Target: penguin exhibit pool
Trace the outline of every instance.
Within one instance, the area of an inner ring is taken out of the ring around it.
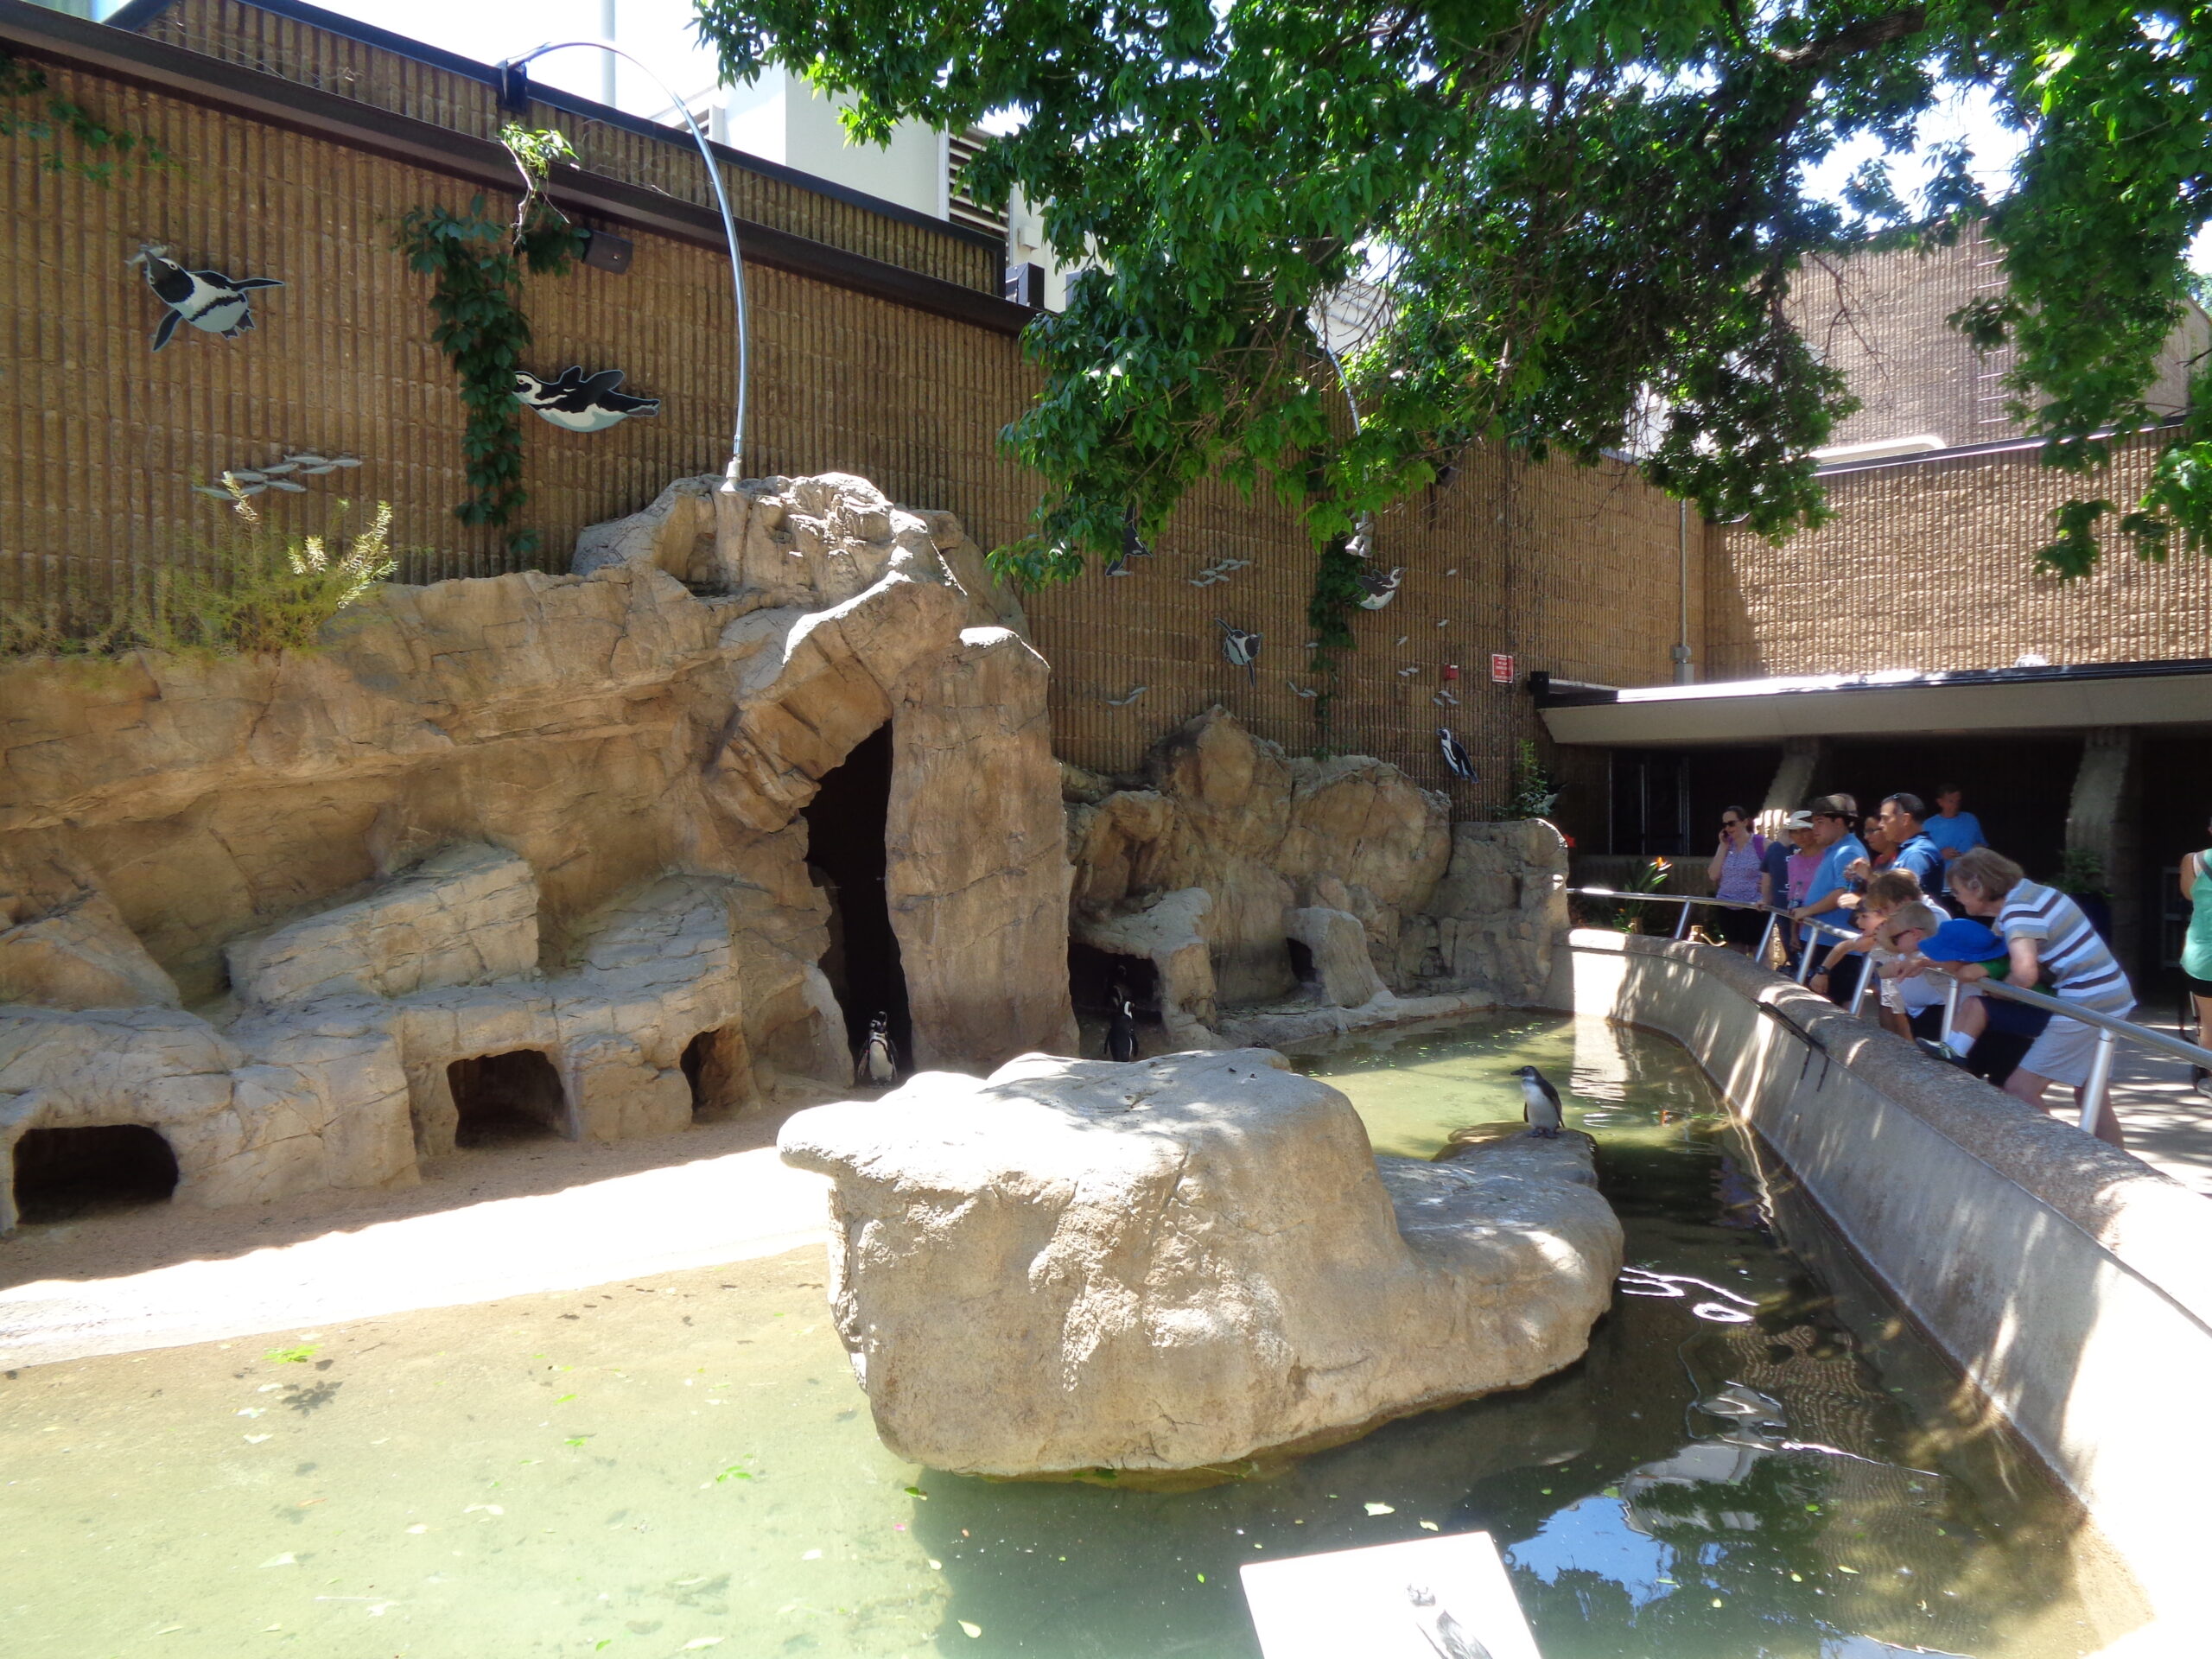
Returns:
[[[1257,1656],[1238,1569],[1249,1562],[1478,1530],[1495,1539],[1544,1659],[1860,1659],[1906,1651],[2001,1659],[2077,1659],[2139,1618],[2128,1581],[2075,1508],[2004,1433],[1961,1403],[1958,1380],[1857,1274],[1763,1150],[1730,1123],[1687,1052],[1666,1039],[1585,1018],[1536,1014],[1333,1041],[1295,1057],[1356,1103],[1378,1152],[1430,1156],[1462,1126],[1520,1116],[1516,1068],[1532,1062],[1567,1087],[1569,1122],[1597,1138],[1602,1185],[1627,1227],[1627,1271],[1583,1361],[1529,1389],[1399,1421],[1263,1478],[1179,1493],[954,1478],[899,1461],[880,1445],[826,1313],[819,1247],[753,1262],[255,1338],[10,1372],[0,1398],[1,1650],[10,1656],[317,1656],[847,1655]]]

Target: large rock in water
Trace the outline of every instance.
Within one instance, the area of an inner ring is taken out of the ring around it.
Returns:
[[[1195,1469],[1347,1440],[1389,1418],[1530,1382],[1580,1357],[1621,1263],[1622,1229],[1594,1185],[1586,1137],[1511,1138],[1464,1150],[1447,1164],[1373,1156],[1361,1119],[1343,1095],[1263,1049],[1175,1054],[1126,1065],[1024,1055],[985,1080],[930,1072],[878,1101],[812,1108],[789,1119],[779,1141],[785,1161],[834,1178],[830,1302],[885,1442],[900,1456],[948,1471],[1005,1476]]]

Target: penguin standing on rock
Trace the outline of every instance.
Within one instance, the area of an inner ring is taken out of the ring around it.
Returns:
[[[1554,1139],[1560,1136],[1563,1122],[1562,1102],[1555,1088],[1534,1065],[1523,1065],[1518,1073],[1524,1104],[1524,1119],[1530,1126],[1529,1135],[1537,1138]]]
[[[188,271],[170,259],[167,245],[145,244],[127,263],[143,267],[149,287],[168,309],[154,334],[152,348],[156,353],[168,344],[181,321],[230,340],[255,327],[248,290],[285,286],[279,279],[253,277],[235,279],[213,270]]]
[[[888,1014],[880,1011],[873,1017],[862,1052],[860,1069],[864,1080],[871,1084],[887,1085],[896,1082],[899,1071],[899,1054],[895,1043],[888,1033]]]
[[[1105,1037],[1105,1056],[1108,1060],[1119,1063],[1130,1063],[1139,1057],[1137,1032],[1132,1001],[1125,991],[1117,987],[1113,994],[1111,1012]]]

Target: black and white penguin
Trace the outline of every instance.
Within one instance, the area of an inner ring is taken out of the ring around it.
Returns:
[[[1446,766],[1453,776],[1466,781],[1477,781],[1478,775],[1471,756],[1463,742],[1447,728],[1438,728],[1440,751]]]
[[[1530,1126],[1530,1135],[1539,1138],[1558,1138],[1564,1122],[1560,1098],[1555,1088],[1534,1065],[1523,1065],[1518,1073],[1524,1104],[1524,1119]]]
[[[1217,625],[1223,631],[1222,651],[1224,657],[1232,666],[1245,666],[1249,678],[1256,683],[1255,659],[1260,651],[1263,636],[1258,632],[1242,630],[1217,617]]]
[[[622,394],[616,390],[626,377],[620,369],[609,369],[585,378],[580,365],[570,365],[551,382],[519,370],[515,376],[514,397],[550,423],[572,432],[588,433],[607,429],[632,416],[658,414],[661,400]]]
[[[1364,595],[1358,603],[1363,608],[1379,610],[1388,606],[1398,593],[1404,572],[1404,567],[1395,567],[1386,575],[1378,572],[1364,571],[1359,573],[1357,579]]]
[[[1113,1006],[1105,1036],[1105,1058],[1116,1063],[1128,1063],[1138,1058],[1138,1037],[1132,1001],[1126,993],[1117,988],[1113,995]]]
[[[888,1033],[888,1013],[880,1012],[873,1017],[861,1058],[860,1069],[863,1079],[871,1084],[887,1085],[896,1082],[899,1070],[899,1055],[896,1045]]]
[[[230,340],[254,326],[248,290],[285,286],[277,279],[251,277],[236,280],[215,270],[188,271],[168,258],[166,246],[147,244],[127,263],[143,267],[148,285],[168,309],[154,334],[152,348],[156,353],[168,344],[181,321]]]
[[[1416,1625],[1440,1659],[1494,1659],[1487,1645],[1458,1622],[1449,1610],[1440,1606],[1432,1590],[1424,1586],[1408,1585],[1406,1592],[1414,1609]]]

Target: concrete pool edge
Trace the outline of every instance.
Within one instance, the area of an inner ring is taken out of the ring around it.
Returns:
[[[1578,929],[1559,957],[1546,1005],[1653,1028],[1683,1044],[1737,1115],[1775,1149],[1848,1246],[2074,1495],[2126,1563],[2158,1618],[2111,1650],[2149,1657],[2212,1624],[2212,1596],[2188,1518],[2190,1498],[2212,1475],[2212,1449],[2189,1437],[2202,1378],[2212,1375],[2212,1206],[2164,1176],[1956,1071],[1736,954],[1713,947]]]

